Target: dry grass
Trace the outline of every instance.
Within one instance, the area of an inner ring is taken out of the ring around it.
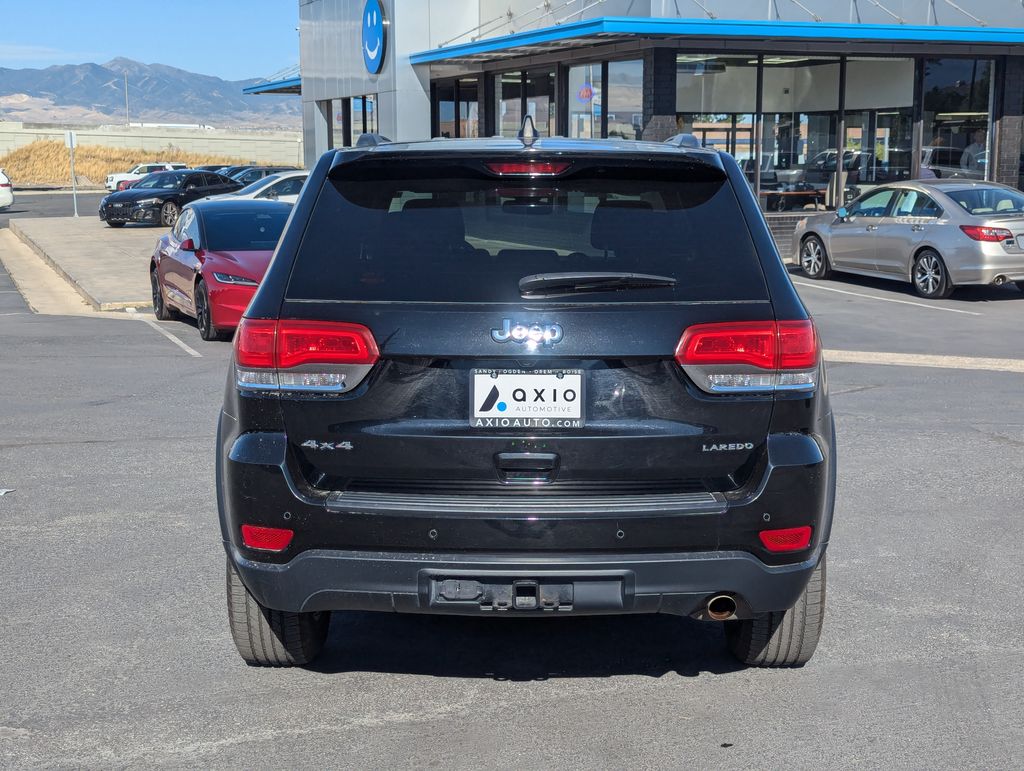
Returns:
[[[108,174],[128,171],[138,163],[162,161],[184,162],[191,166],[219,163],[226,165],[242,165],[248,162],[243,159],[187,152],[183,152],[172,147],[158,151],[146,151],[91,145],[80,145],[76,148],[75,159],[76,172],[79,184],[102,185]],[[33,185],[70,185],[69,150],[59,141],[37,141],[13,151],[0,159],[0,165],[18,186]]]

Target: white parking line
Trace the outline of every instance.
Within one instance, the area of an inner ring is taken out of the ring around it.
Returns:
[[[196,357],[202,357],[202,354],[192,348],[160,326],[157,322],[142,315],[138,314],[134,308],[127,308],[126,311],[132,318],[140,320],[153,328],[191,356]]]
[[[1013,359],[935,355],[882,352],[836,350],[824,350],[824,356],[827,362],[890,365],[895,366],[941,368],[969,370],[1007,372],[1024,374],[1024,359]]]
[[[985,314],[960,309],[936,306],[931,305],[924,303],[898,299],[882,297],[824,286],[818,284],[799,281],[794,280],[793,283],[798,286],[806,287],[874,300],[908,305],[940,311],[950,312],[975,316],[981,316]]]

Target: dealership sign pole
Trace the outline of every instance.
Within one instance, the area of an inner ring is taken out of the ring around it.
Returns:
[[[75,131],[69,130],[65,132],[65,144],[70,152],[70,166],[72,187],[74,211],[74,217],[79,217],[77,202],[77,186],[74,163],[75,149],[77,143],[77,139]]]

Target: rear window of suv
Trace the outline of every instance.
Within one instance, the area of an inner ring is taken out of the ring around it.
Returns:
[[[768,297],[760,264],[734,192],[722,170],[711,168],[694,175],[684,168],[648,174],[592,167],[566,177],[498,178],[454,165],[410,169],[392,159],[386,173],[360,173],[358,161],[335,169],[351,178],[329,179],[320,193],[297,256],[286,295],[289,300],[474,303],[523,303],[518,281],[528,275],[553,272],[631,272],[673,277],[676,285],[529,299],[531,304],[764,300]],[[403,167],[409,178],[387,178]]]

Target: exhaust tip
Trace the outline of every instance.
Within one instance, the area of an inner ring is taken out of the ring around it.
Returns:
[[[737,607],[734,598],[728,595],[716,595],[709,600],[706,605],[706,611],[709,618],[716,621],[722,621],[730,619],[735,615]]]

